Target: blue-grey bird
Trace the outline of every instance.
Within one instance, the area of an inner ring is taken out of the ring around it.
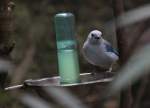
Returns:
[[[114,49],[113,49],[111,45],[108,41],[104,40],[102,36],[102,32],[98,30],[94,30],[90,32],[83,46],[82,51],[84,58],[91,64],[95,66],[97,66],[104,70],[104,69],[109,71],[107,72],[111,72],[112,70],[112,65],[119,59],[118,54],[118,52]]]

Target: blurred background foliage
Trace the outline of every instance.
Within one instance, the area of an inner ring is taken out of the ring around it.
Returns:
[[[15,85],[13,84],[18,84],[22,83],[25,79],[33,79],[46,77],[50,77],[58,75],[57,64],[57,53],[55,39],[54,23],[53,19],[55,14],[61,12],[71,12],[75,15],[76,19],[76,37],[78,42],[79,48],[79,54],[81,73],[86,72],[90,72],[92,66],[85,61],[82,56],[81,51],[82,46],[88,34],[91,30],[95,29],[102,30],[104,38],[111,42],[114,47],[117,48],[116,33],[114,25],[109,26],[113,20],[114,22],[113,0],[12,0],[15,4],[15,8],[13,11],[13,36],[16,44],[14,49],[11,55],[15,66],[14,71],[10,75],[10,84]],[[12,91],[13,96],[10,97],[10,94],[6,94],[0,93],[0,106],[7,108],[23,108],[22,104],[18,100],[20,96],[23,96],[19,93]],[[125,11],[129,11],[150,3],[149,0],[124,0],[125,7]],[[131,31],[139,24],[138,23],[130,25],[126,28],[126,31]],[[143,32],[148,36],[150,34],[147,30]],[[119,87],[113,90],[116,91],[122,89]],[[141,38],[141,39],[144,44],[147,39],[145,40]],[[138,30],[131,33],[136,33]],[[132,65],[135,66],[137,65]],[[111,108],[113,107],[108,107]]]

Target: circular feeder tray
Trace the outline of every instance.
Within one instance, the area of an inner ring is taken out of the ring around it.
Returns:
[[[109,72],[105,73],[98,73],[94,74],[90,73],[86,73],[80,74],[80,83],[70,84],[60,84],[60,77],[58,76],[49,78],[45,78],[34,80],[26,80],[23,85],[22,87],[17,86],[20,88],[29,88],[28,90],[30,91],[32,88],[32,93],[34,89],[34,93],[38,94],[39,96],[44,97],[45,95],[43,91],[43,87],[57,87],[69,89],[69,91],[70,91],[77,96],[80,100],[91,108],[98,108],[100,107],[99,102],[101,97],[102,97],[104,89],[105,89],[108,84],[108,83],[112,81],[112,78],[114,74],[113,72]],[[10,90],[11,87],[9,87],[5,89],[8,90]]]
[[[84,74],[80,74],[80,83],[62,84],[60,82],[60,77],[58,76],[53,77],[49,78],[44,78],[35,80],[29,79],[30,80],[25,80],[24,84],[28,86],[44,86],[42,87],[47,86],[58,86],[65,87],[78,86],[89,85],[99,83],[107,83],[111,81],[112,81],[112,76],[113,78],[114,73],[105,73],[101,74],[100,72],[100,74],[96,73],[92,74],[93,73],[82,73]]]

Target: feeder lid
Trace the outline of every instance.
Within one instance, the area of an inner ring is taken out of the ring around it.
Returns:
[[[55,15],[54,19],[55,23],[56,37],[57,41],[66,40],[74,40],[75,39],[74,36],[75,31],[74,30],[75,22],[75,18],[73,14],[71,13],[59,13]]]

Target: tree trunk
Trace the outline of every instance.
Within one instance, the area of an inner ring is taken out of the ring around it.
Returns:
[[[119,53],[119,59],[121,67],[127,60],[128,58],[129,41],[129,37],[128,39],[126,32],[125,27],[121,27],[121,29],[118,25],[117,19],[118,17],[119,16],[123,14],[124,14],[124,0],[113,0],[113,5],[114,15],[116,19],[115,26],[116,24],[116,32],[118,45]],[[131,108],[132,103],[132,99],[131,88],[130,86],[129,88],[123,91],[121,91],[120,96],[120,108]]]
[[[7,63],[10,58],[10,52],[11,52],[14,45],[14,43],[12,41],[12,35],[11,37],[12,29],[12,25],[11,20],[12,22],[11,10],[12,12],[11,7],[10,0],[0,0],[0,65],[6,65],[3,62],[7,61]],[[3,89],[4,87],[5,81],[6,83],[6,78],[8,73],[8,69],[1,69],[0,67],[0,89]]]

